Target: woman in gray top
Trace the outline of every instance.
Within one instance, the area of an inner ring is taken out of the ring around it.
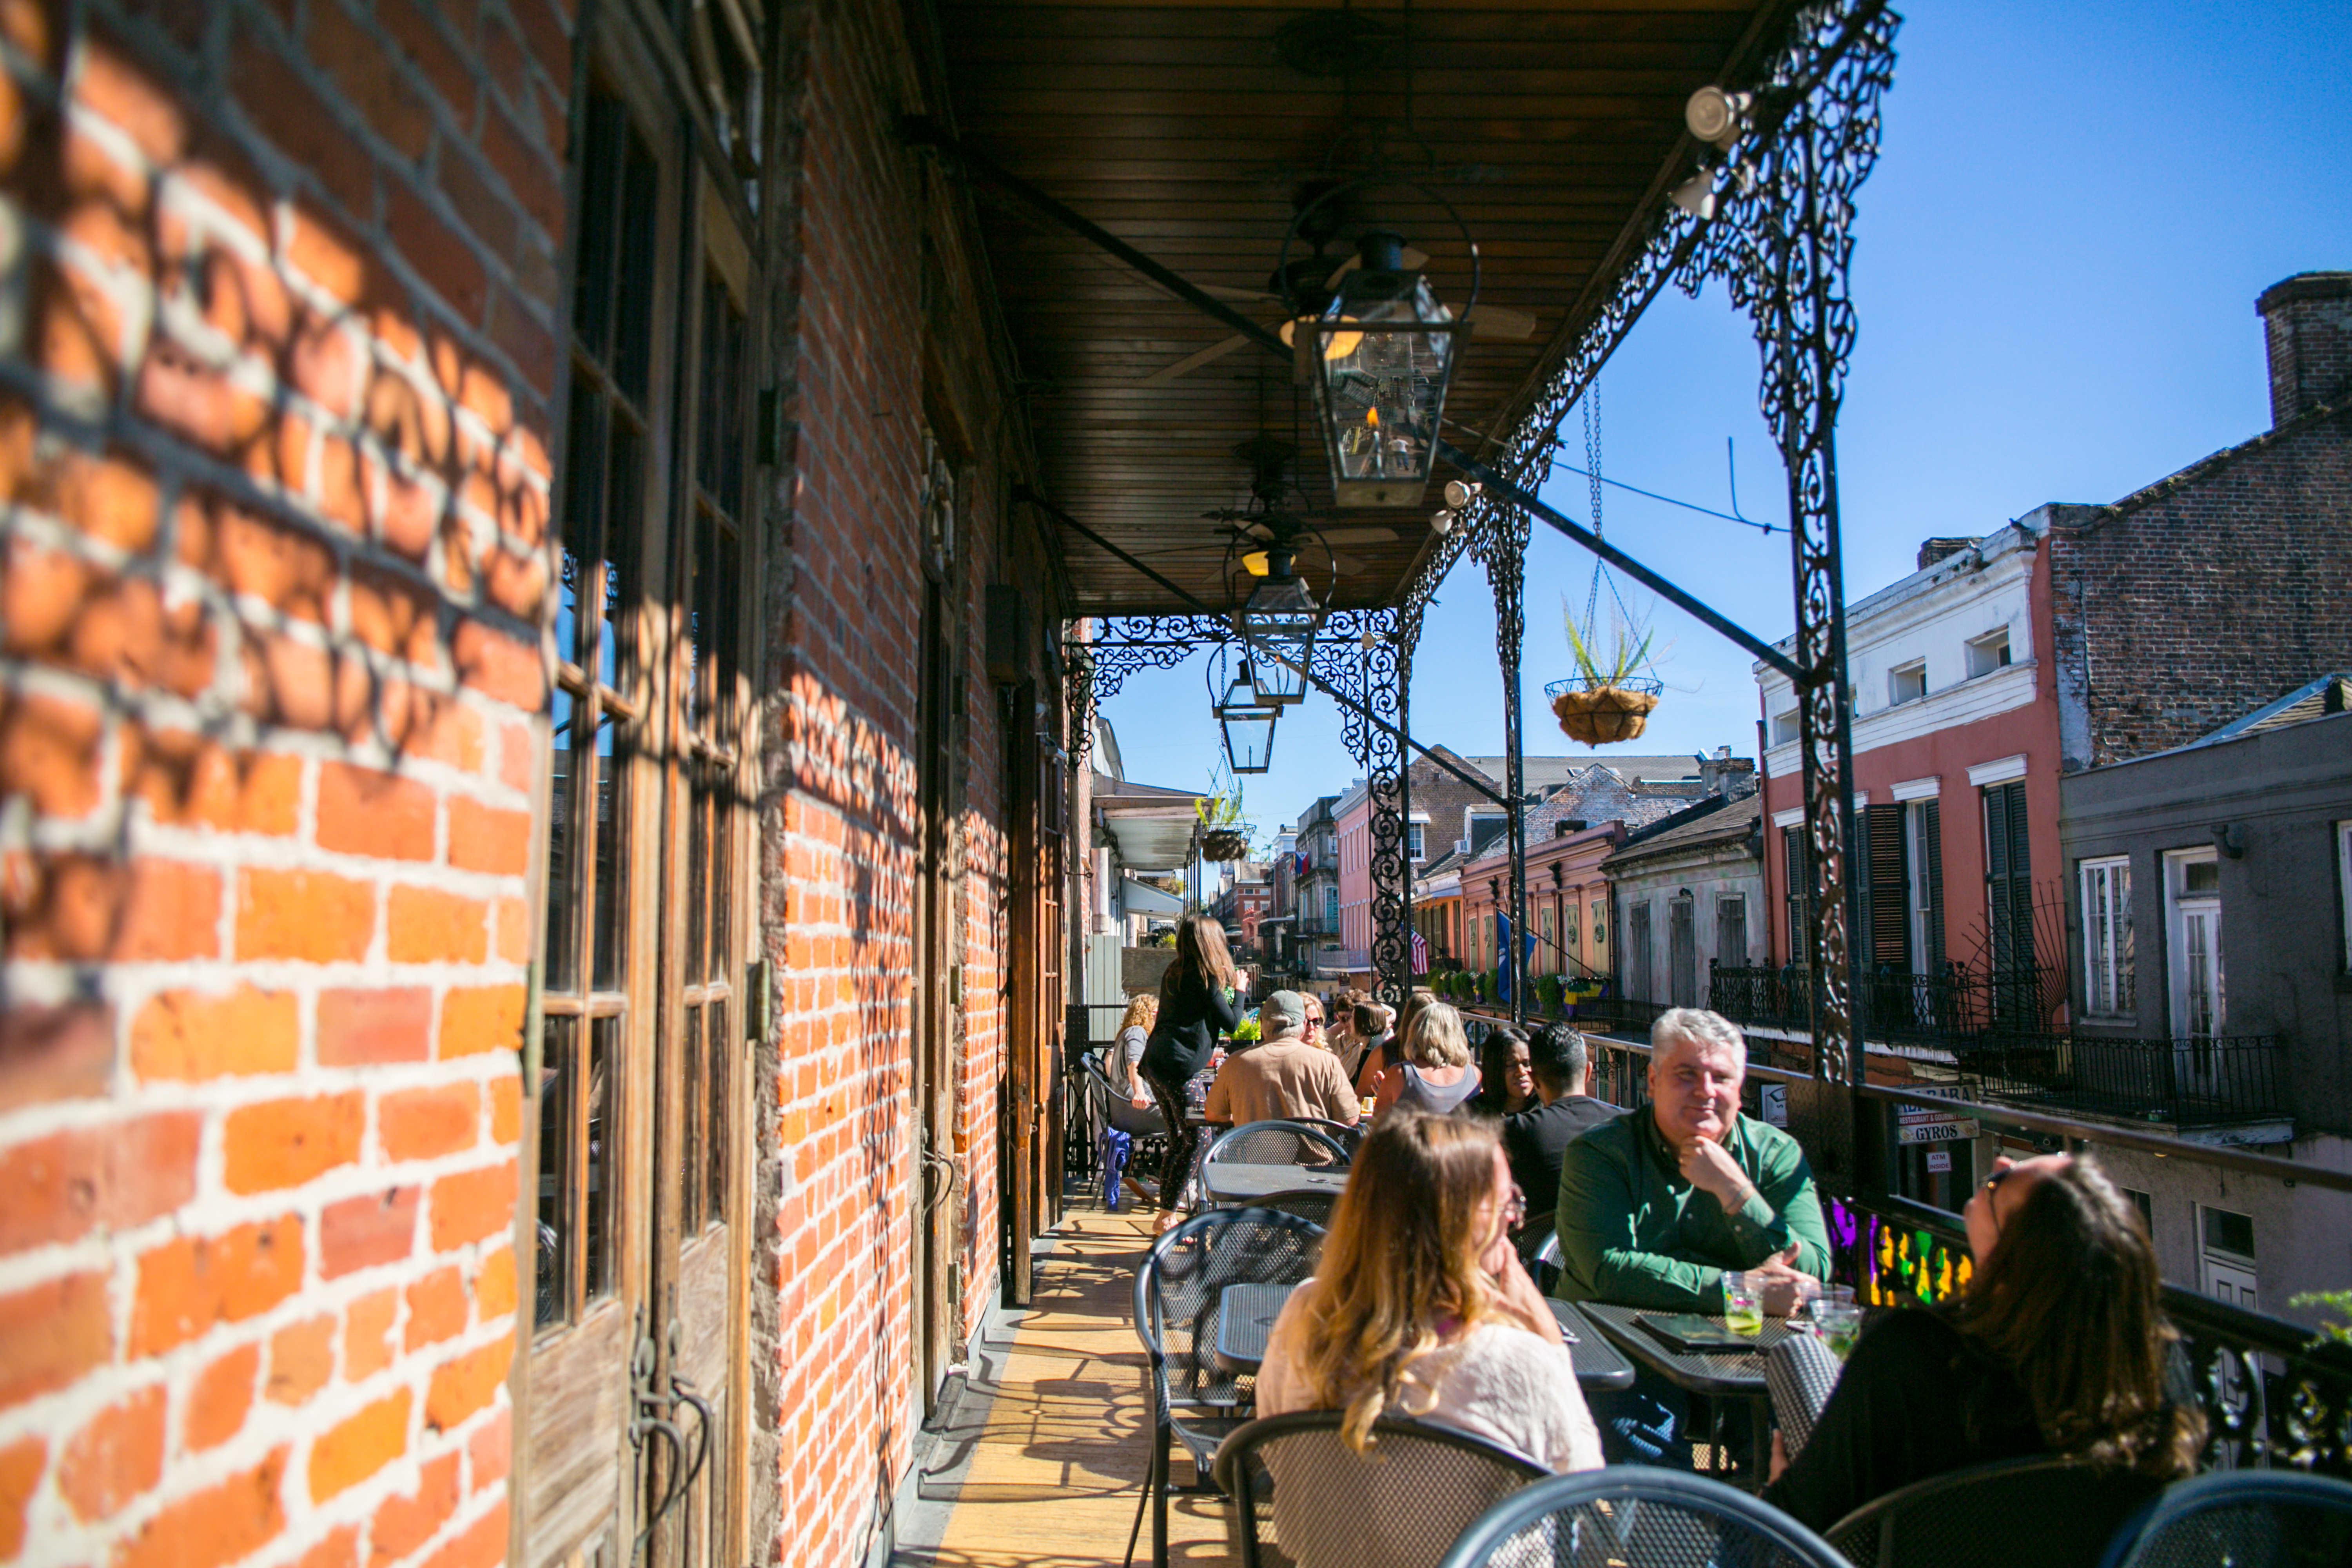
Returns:
[[[1384,1113],[1391,1105],[1403,1104],[1429,1113],[1443,1114],[1454,1110],[1476,1094],[1481,1084],[1458,1010],[1444,1003],[1432,1003],[1420,1011],[1408,1027],[1402,1047],[1402,1060],[1377,1074],[1374,1086],[1375,1113]]]

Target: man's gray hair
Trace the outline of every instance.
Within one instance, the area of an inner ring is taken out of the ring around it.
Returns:
[[[1744,1037],[1736,1026],[1715,1011],[1687,1007],[1674,1007],[1664,1012],[1654,1021],[1651,1033],[1653,1060],[1664,1055],[1678,1043],[1726,1046],[1736,1052],[1744,1068],[1748,1057]]]

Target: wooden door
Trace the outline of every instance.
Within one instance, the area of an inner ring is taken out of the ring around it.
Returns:
[[[742,529],[750,482],[751,303],[758,295],[741,210],[692,153],[685,110],[657,73],[630,10],[602,16],[574,134],[578,187],[563,437],[555,502],[562,550],[549,773],[541,999],[531,1128],[537,1167],[532,1342],[518,1383],[517,1542],[527,1567],[626,1568],[641,1560],[693,1568],[742,1561],[745,1235],[751,1153],[744,991],[751,864],[745,596],[755,572]]]
[[[753,781],[743,642],[751,563],[744,525],[750,499],[750,249],[738,222],[707,179],[700,186],[688,259],[698,285],[683,297],[686,374],[667,608],[666,822],[652,1251],[653,1392],[683,1451],[655,1453],[661,1521],[653,1560],[679,1568],[717,1568],[743,1559],[740,1528],[746,1419],[747,1205],[751,1151],[747,1025]]]
[[[921,837],[917,897],[917,977],[911,1225],[915,1373],[928,1417],[955,1351],[957,1222],[961,1208],[956,1109],[956,1065],[961,1060],[956,909],[961,889],[961,836],[955,828],[959,749],[953,600],[936,581],[927,588],[921,638],[922,682],[919,698],[919,805]],[[950,504],[953,478],[943,462],[933,466],[928,505]]]
[[[541,1006],[532,1131],[536,1148],[533,1336],[521,1384],[528,1421],[520,1436],[517,1479],[526,1561],[616,1568],[626,1562],[637,1526],[640,1464],[632,1441],[631,1361],[648,1320],[653,984],[657,936],[648,918],[660,869],[658,627],[648,608],[663,560],[671,338],[659,302],[668,294],[675,258],[661,238],[678,198],[661,151],[674,137],[658,89],[627,74],[625,50],[600,59],[575,132],[581,185],[562,458],[555,500],[562,546],[547,791]]]

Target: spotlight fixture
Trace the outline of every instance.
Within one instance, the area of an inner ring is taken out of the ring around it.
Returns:
[[[1450,532],[1456,521],[1456,513],[1451,509],[1440,509],[1430,518],[1430,526],[1433,531],[1442,536]]]
[[[1727,151],[1746,129],[1746,116],[1753,100],[1748,93],[1731,93],[1712,85],[1701,88],[1691,95],[1685,105],[1685,125],[1694,137]]]
[[[1466,510],[1482,492],[1483,485],[1475,480],[1453,479],[1446,483],[1444,493],[1447,507],[1456,512]]]
[[[1716,213],[1717,196],[1711,174],[1703,170],[1675,188],[1670,195],[1670,199],[1675,206],[1702,219],[1710,219]]]

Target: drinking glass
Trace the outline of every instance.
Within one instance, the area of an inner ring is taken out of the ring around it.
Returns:
[[[1820,1338],[1843,1361],[1852,1350],[1859,1333],[1862,1315],[1859,1308],[1850,1302],[1841,1302],[1826,1297],[1813,1304],[1813,1314],[1820,1328]]]
[[[1758,1289],[1748,1273],[1727,1270],[1723,1275],[1726,1327],[1735,1332],[1751,1335],[1761,1334],[1764,1316]]]

